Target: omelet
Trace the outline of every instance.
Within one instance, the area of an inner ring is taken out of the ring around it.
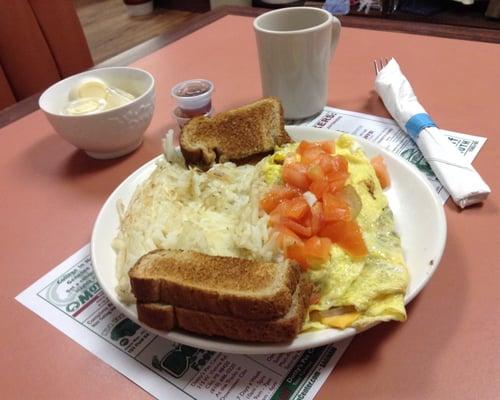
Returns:
[[[305,273],[313,283],[320,299],[309,307],[309,315],[303,327],[304,331],[323,329],[330,327],[341,329],[351,327],[362,329],[376,322],[392,320],[402,321],[406,319],[404,299],[409,282],[409,277],[399,236],[396,232],[393,215],[370,161],[352,137],[347,135],[342,135],[336,140],[335,152],[345,157],[348,161],[349,178],[347,183],[355,189],[361,199],[362,207],[356,219],[368,250],[368,255],[362,258],[350,256],[344,249],[334,243],[331,248],[329,260],[318,267],[309,269]],[[275,153],[266,160],[262,170],[268,184],[279,183],[281,179],[281,170],[284,159],[295,152],[298,144],[290,144],[276,149]]]

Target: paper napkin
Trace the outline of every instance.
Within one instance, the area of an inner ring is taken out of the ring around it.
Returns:
[[[375,88],[387,109],[402,129],[413,138],[419,148],[435,174],[459,207],[464,208],[470,205],[484,201],[491,191],[489,187],[469,162],[465,160],[458,150],[440,131],[417,99],[411,86],[407,79],[402,73],[398,64],[395,59],[391,59],[388,63],[377,75],[375,81]]]

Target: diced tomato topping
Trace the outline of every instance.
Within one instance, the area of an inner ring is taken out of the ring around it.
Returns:
[[[302,243],[302,241],[299,236],[289,229],[283,226],[280,226],[276,228],[276,229],[278,233],[277,239],[277,243],[280,248],[286,253],[287,248],[292,245],[298,243]]]
[[[324,179],[315,181],[312,182],[309,188],[309,191],[313,193],[316,197],[318,200],[322,200],[323,194],[327,189],[328,185],[328,181],[326,177]]]
[[[321,155],[326,155],[325,151],[322,147],[318,146],[307,148],[301,156],[301,163],[306,164],[310,164],[318,160]]]
[[[320,146],[328,153],[331,154],[335,153],[335,141],[321,141],[323,142],[319,142]]]
[[[302,156],[306,151],[312,148],[320,148],[325,152],[331,154],[335,153],[335,141],[325,141],[317,142],[301,141],[297,149],[297,153]]]
[[[327,176],[328,183],[325,189],[327,191],[330,193],[334,193],[340,190],[344,187],[349,176],[349,174],[345,172],[338,172],[336,173],[332,173]]]
[[[325,237],[312,236],[304,242],[305,249],[304,249],[306,260],[309,266],[315,266],[320,265],[328,260],[330,256],[331,240]]]
[[[326,177],[325,173],[319,164],[310,164],[307,170],[307,174],[311,181],[318,181],[322,180]]]
[[[347,221],[351,219],[351,215],[349,205],[342,197],[328,192],[323,193],[323,206],[324,204],[323,216],[324,220],[328,222],[337,221]]]
[[[316,162],[320,167],[324,173],[324,174],[328,174],[329,173],[334,172],[337,164],[335,161],[334,157],[328,154],[324,154],[320,156]]]
[[[281,224],[287,228],[294,232],[300,236],[305,237],[310,237],[312,234],[312,230],[310,226],[305,226],[298,222],[286,217],[282,217],[281,220]]]
[[[329,259],[332,242],[337,244],[352,256],[366,256],[367,250],[360,228],[355,219],[361,209],[361,200],[353,187],[345,185],[349,177],[347,158],[335,154],[335,142],[308,142],[304,141],[299,144],[297,152],[300,156],[300,162],[293,154],[286,157],[282,170],[282,176],[285,186],[272,188],[261,200],[261,208],[270,215],[269,224],[277,233],[277,244],[283,251],[286,257],[295,260],[304,270],[324,263]],[[307,191],[313,193],[318,201],[308,203],[302,194]]]
[[[343,221],[327,223],[320,229],[319,234],[322,237],[326,237],[331,238],[332,242],[336,243],[352,256],[359,257],[366,256],[368,252],[359,226],[355,220]]]
[[[302,155],[307,149],[312,148],[317,146],[317,144],[313,142],[309,142],[309,141],[304,140],[300,142],[298,147],[297,148],[296,153],[300,155]]]
[[[289,200],[285,200],[280,203],[277,208],[279,208],[279,213],[281,216],[290,218],[298,221],[302,219],[309,211],[309,206],[304,197],[300,196]]]
[[[310,225],[311,227],[311,231],[313,235],[316,235],[319,231],[323,222],[323,206],[322,202],[318,201],[311,208],[311,221]]]
[[[269,226],[272,227],[278,227],[282,225],[282,216],[277,212],[273,212],[268,216],[270,216],[269,221]]]
[[[333,243],[337,243],[339,240],[342,234],[343,226],[345,223],[344,221],[340,221],[336,222],[333,222],[327,223],[321,227],[321,228],[319,232],[319,236],[324,237],[328,237]]]
[[[301,195],[301,193],[298,189],[287,186],[282,186],[275,185],[271,189],[261,200],[261,207],[266,213],[270,213],[284,200],[293,198]]]
[[[302,269],[306,270],[314,266],[320,265],[328,260],[330,256],[331,241],[327,238],[322,238],[314,236],[302,243],[295,243],[288,247],[286,253],[288,258],[292,259],[298,262]]]
[[[296,162],[291,162],[283,166],[282,173],[283,181],[293,187],[299,188],[304,191],[307,191],[310,183],[310,179],[307,175],[307,166],[303,164]]]
[[[301,268],[305,271],[309,268],[306,257],[305,252],[305,247],[303,243],[297,243],[288,247],[286,253],[287,258],[294,260],[298,263]]]
[[[382,188],[383,189],[387,188],[390,184],[390,177],[384,160],[382,156],[378,155],[379,156],[374,157],[371,159],[371,163],[375,171],[377,177],[379,181]]]
[[[340,155],[336,155],[332,156],[334,164],[334,170],[340,172],[348,172],[348,162],[346,158],[344,156]]]

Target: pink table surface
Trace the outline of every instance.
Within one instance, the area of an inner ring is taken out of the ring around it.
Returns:
[[[382,56],[394,56],[400,62],[423,104],[442,128],[489,137],[475,164],[494,192],[483,206],[460,211],[449,201],[445,207],[448,224],[448,238],[445,253],[438,270],[428,285],[408,308],[408,322],[380,325],[356,337],[318,395],[317,399],[474,399],[491,399],[500,397],[500,351],[498,306],[500,302],[499,201],[498,194],[500,173],[499,140],[500,45],[377,31],[344,28],[336,55],[331,65],[328,104],[340,108],[383,116],[389,116],[373,90],[372,60]],[[157,108],[143,145],[131,155],[112,161],[94,161],[64,141],[55,133],[39,110],[0,130],[0,262],[2,273],[0,297],[1,335],[0,379],[2,383],[2,398],[70,398],[74,399],[149,398],[147,393],[13,299],[17,294],[89,241],[94,220],[105,199],[121,181],[142,164],[160,153],[160,137],[175,124],[170,114],[173,104],[168,92],[175,82],[194,77],[205,77],[215,82],[214,104],[219,111],[243,104],[261,96],[259,69],[251,17],[227,16],[141,59],[132,65],[148,70],[156,77]]]

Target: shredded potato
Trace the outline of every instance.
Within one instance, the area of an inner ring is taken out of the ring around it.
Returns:
[[[130,303],[136,301],[131,293],[128,271],[143,254],[157,248],[193,250],[212,255],[230,256],[256,259],[265,261],[278,260],[280,255],[268,230],[268,215],[259,212],[259,200],[266,189],[266,185],[260,165],[255,166],[249,165],[237,166],[231,163],[217,164],[205,173],[176,164],[172,164],[162,159],[148,180],[138,187],[126,211],[122,205],[118,204],[121,226],[118,234],[112,243],[117,255],[116,271],[118,280],[117,293],[124,302]]]

